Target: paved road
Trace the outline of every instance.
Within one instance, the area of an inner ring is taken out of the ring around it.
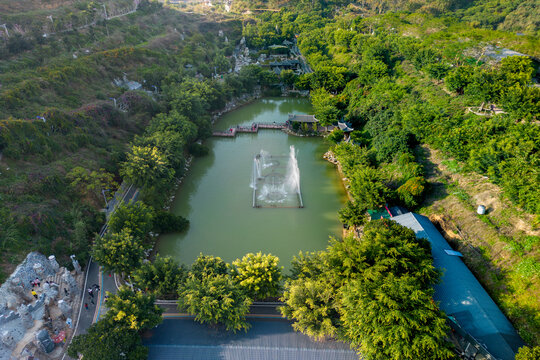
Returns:
[[[107,291],[115,295],[117,289],[114,274],[106,272],[102,272],[100,266],[90,258],[84,284],[80,295],[82,299],[80,310],[79,318],[75,325],[75,329],[74,336],[85,333],[89,327],[106,313],[105,296]],[[122,184],[116,193],[114,198],[110,201],[106,210],[107,220],[121,202],[127,203],[131,201],[136,202],[140,191],[135,187]],[[100,291],[95,294],[93,298],[89,295],[87,290],[96,284],[100,286]],[[99,232],[102,237],[107,231],[107,224],[105,224]],[[72,360],[66,353],[61,360]],[[88,304],[88,309],[84,306]],[[72,336],[69,340],[71,344]]]

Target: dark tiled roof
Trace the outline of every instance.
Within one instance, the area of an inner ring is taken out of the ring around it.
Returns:
[[[289,322],[281,319],[254,319],[250,320],[252,327],[246,332],[241,331],[234,334],[230,332],[221,331],[195,322],[191,319],[165,319],[163,324],[152,330],[145,336],[144,343],[149,349],[148,360],[167,360],[171,359],[210,360],[214,359],[233,360],[287,360],[291,359],[300,360],[357,360],[358,356],[347,344],[333,341],[317,342],[310,340],[307,336],[293,330]]]
[[[307,115],[293,114],[289,114],[288,116],[288,120],[292,122],[302,122],[311,123],[318,122],[314,115]]]

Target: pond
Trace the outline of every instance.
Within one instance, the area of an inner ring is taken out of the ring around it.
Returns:
[[[321,157],[328,146],[319,138],[290,136],[280,130],[260,129],[257,134],[237,134],[235,138],[212,138],[207,141],[211,153],[207,156],[194,159],[192,166],[178,190],[171,208],[174,213],[189,218],[190,228],[182,233],[167,234],[160,237],[157,246],[159,254],[172,256],[182,263],[190,265],[200,253],[217,256],[230,262],[250,252],[270,253],[279,257],[281,266],[289,270],[292,258],[300,251],[311,251],[322,250],[327,246],[329,237],[341,235],[341,227],[336,214],[347,198],[336,168]],[[275,155],[288,155],[291,144],[296,148],[301,190],[304,208],[253,208],[253,189],[249,186],[252,180],[254,157],[263,150]],[[238,125],[250,126],[254,122],[286,122],[288,113],[312,114],[311,105],[307,99],[280,98],[265,98],[226,114],[216,122],[215,130],[225,130]]]

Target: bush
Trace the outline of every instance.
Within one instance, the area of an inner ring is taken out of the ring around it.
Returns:
[[[397,189],[397,193],[399,197],[408,208],[415,208],[419,203],[425,190],[426,184],[424,177],[415,177],[408,180],[401,186]]]
[[[193,144],[190,144],[188,149],[190,154],[192,154],[194,156],[199,157],[208,155],[209,152],[209,148],[206,146],[201,144],[195,143],[191,143]]]
[[[156,212],[153,221],[153,227],[152,231],[159,234],[163,234],[175,232],[181,232],[187,229],[189,225],[189,220],[181,216],[176,215],[166,211],[161,210]]]

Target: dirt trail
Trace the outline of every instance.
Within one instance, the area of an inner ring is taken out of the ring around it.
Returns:
[[[538,242],[531,250],[517,252],[509,245],[513,242],[519,242],[527,235],[540,236],[540,231],[532,228],[532,216],[514,207],[508,200],[503,198],[499,187],[489,182],[488,178],[473,173],[461,174],[457,172],[459,165],[456,161],[446,161],[439,151],[423,146],[418,151],[426,172],[426,180],[431,184],[431,190],[426,199],[420,212],[428,216],[435,223],[452,246],[464,254],[464,261],[520,332],[525,341],[538,344],[540,339],[540,281],[537,277],[525,278],[517,272],[521,261],[526,258],[540,259]],[[477,216],[476,209],[478,205],[484,205],[487,211],[485,216]]]

